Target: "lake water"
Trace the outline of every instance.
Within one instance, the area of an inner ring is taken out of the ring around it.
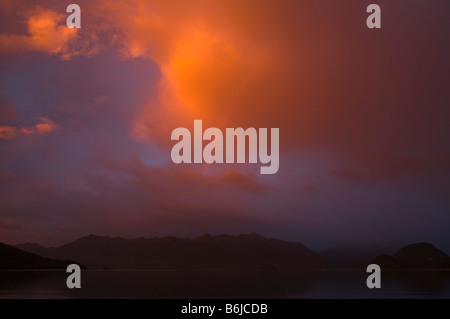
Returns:
[[[142,271],[84,270],[82,274],[82,288],[71,290],[66,287],[67,274],[63,271],[0,271],[0,298],[148,298],[154,299],[179,298],[214,298],[334,298],[450,298],[450,271],[413,270],[403,271],[382,271],[381,289],[367,289],[366,284],[367,274],[361,270],[290,271]]]

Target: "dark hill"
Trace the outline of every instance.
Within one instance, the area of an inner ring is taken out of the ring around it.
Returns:
[[[401,249],[396,253],[395,252],[394,257],[411,265],[418,268],[437,268],[442,266],[450,258],[445,253],[438,249],[434,246],[428,243],[418,243],[416,244],[409,245]]]
[[[32,253],[28,252],[0,243],[0,270],[18,270],[41,269],[66,269],[68,265],[75,262],[68,261],[54,260],[47,258],[42,257]]]
[[[383,255],[375,258],[372,262],[378,264],[381,268],[390,269],[426,269],[447,268],[450,263],[450,257],[434,246],[428,243],[416,243],[403,247],[392,256]]]
[[[173,237],[146,239],[142,238],[130,240],[90,235],[79,239],[71,243],[55,248],[48,248],[42,251],[40,247],[29,245],[25,247],[31,250],[38,249],[40,254],[49,258],[68,259],[78,260],[90,268],[147,269],[318,269],[325,268],[326,264],[325,260],[316,253],[299,243],[289,242],[260,236],[254,233],[247,235],[232,236],[228,235],[213,236],[206,235],[193,239],[185,239]]]
[[[22,250],[27,252],[31,252],[35,254],[40,255],[45,252],[47,248],[44,247],[36,243],[26,243],[22,244],[16,245],[14,247]]]

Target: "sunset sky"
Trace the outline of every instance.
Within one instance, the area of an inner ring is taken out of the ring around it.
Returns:
[[[382,29],[372,30],[366,27],[366,7],[375,1],[235,0],[154,1],[150,0],[76,0],[82,10],[82,29],[66,28],[66,1],[1,0],[0,5],[0,241],[7,243],[37,242],[46,245],[59,245],[91,233],[129,238],[163,236],[195,237],[204,234],[235,234],[255,232],[265,236],[295,241],[317,248],[348,244],[377,244],[427,241],[450,252],[450,196],[450,2],[446,0],[376,0],[382,11]],[[280,166],[277,175],[259,175],[260,164],[174,164],[171,160],[171,131],[180,126],[193,130],[193,120],[202,119],[204,127],[280,128]]]

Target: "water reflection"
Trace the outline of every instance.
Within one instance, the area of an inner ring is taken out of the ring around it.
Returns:
[[[401,271],[382,271],[382,289],[367,289],[366,284],[367,275],[363,270],[354,271],[348,270],[322,271],[152,271],[88,271],[82,272],[82,289],[71,290],[66,287],[67,274],[63,271],[0,271],[0,298],[155,298],[159,299],[166,298],[415,298],[450,298],[450,271],[419,271],[415,270]]]

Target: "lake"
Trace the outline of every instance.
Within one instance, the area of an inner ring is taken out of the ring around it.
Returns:
[[[362,270],[287,271],[264,270],[258,271],[199,270],[195,271],[147,271],[83,270],[82,275],[82,288],[71,290],[66,287],[67,274],[63,271],[0,271],[0,298],[18,298],[22,299],[35,298],[112,298],[164,299],[231,298],[241,299],[250,298],[254,299],[283,298],[381,298],[450,298],[450,271],[422,270],[382,270],[381,289],[367,289],[366,284],[367,274]]]

